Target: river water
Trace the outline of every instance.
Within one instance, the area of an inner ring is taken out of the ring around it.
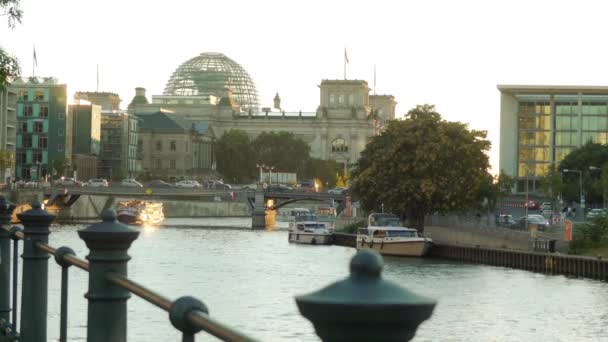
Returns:
[[[130,249],[129,277],[171,299],[186,295],[196,296],[207,305],[213,317],[262,341],[319,341],[311,324],[299,314],[293,296],[315,291],[348,275],[348,263],[356,250],[337,246],[303,246],[288,243],[286,231],[251,231],[243,229],[251,225],[248,218],[168,220],[167,226],[159,229],[141,229],[141,233]],[[597,281],[544,275],[498,267],[482,266],[435,259],[400,258],[386,257],[383,276],[415,292],[438,300],[433,317],[420,327],[414,341],[608,341],[608,285]],[[128,341],[180,341],[180,334],[172,327],[166,313],[133,295],[128,304]],[[72,341],[86,341],[87,302],[84,296],[87,286],[87,273],[76,268],[70,268],[69,326],[68,339]],[[60,267],[50,258],[49,303],[49,341],[57,341],[59,334]],[[78,238],[77,230],[86,226],[53,226],[50,243],[54,247],[71,246],[81,258],[87,254],[86,245]],[[197,336],[198,341],[215,340],[201,331]],[[202,229],[194,226],[218,227],[216,229]]]

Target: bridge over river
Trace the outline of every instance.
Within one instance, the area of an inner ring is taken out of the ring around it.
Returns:
[[[346,208],[347,196],[313,192],[281,192],[262,190],[255,191],[243,189],[227,190],[205,189],[156,188],[94,187],[61,187],[59,188],[46,188],[41,190],[21,189],[9,197],[17,204],[28,203],[42,195],[46,200],[47,206],[56,206],[61,220],[82,220],[97,219],[103,209],[113,208],[118,200],[142,199],[160,201],[165,204],[165,215],[169,217],[224,216],[252,216],[252,229],[264,229],[267,210],[276,210],[286,205],[301,202],[311,202],[335,206],[338,215]]]

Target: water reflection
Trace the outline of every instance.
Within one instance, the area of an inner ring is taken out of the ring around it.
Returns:
[[[275,210],[266,210],[266,230],[269,231],[274,231],[277,227],[277,211]]]
[[[183,295],[192,295],[202,300],[209,308],[213,317],[262,341],[318,341],[311,324],[299,315],[293,296],[315,291],[347,276],[349,260],[355,253],[354,249],[335,246],[302,246],[288,243],[285,230],[265,231],[161,227],[149,230],[145,228],[130,249],[129,277],[173,300]],[[438,303],[433,317],[421,326],[414,341],[608,341],[608,284],[595,281],[537,274],[504,268],[456,263],[447,260],[385,257],[384,277],[416,293],[437,299]],[[180,335],[171,325],[165,312],[132,295],[128,303],[129,317],[128,338],[130,342],[180,340]],[[70,269],[69,332],[70,340],[86,339],[86,299],[82,296],[87,290],[88,273]],[[49,265],[49,339],[57,339],[59,332],[60,268],[51,261]],[[75,231],[85,226],[54,226],[49,243],[55,247],[67,245],[73,248],[80,258],[89,253]],[[250,222],[250,217],[237,220],[216,219],[216,226]],[[215,340],[202,332],[198,340]],[[204,224],[213,224],[213,219],[207,219]]]

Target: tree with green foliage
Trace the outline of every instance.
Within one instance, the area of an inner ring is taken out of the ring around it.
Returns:
[[[563,184],[562,175],[560,171],[556,166],[552,166],[546,174],[539,180],[540,184],[540,188],[543,192],[550,200],[553,204],[557,203],[561,195],[563,188]]]
[[[318,179],[322,186],[326,188],[331,188],[335,186],[336,181],[335,174],[341,170],[341,165],[335,161],[331,160],[324,160],[313,158],[307,157],[307,161],[305,170],[298,174],[299,179]]]
[[[51,164],[53,169],[51,173],[52,177],[54,178],[58,178],[62,176],[69,176],[68,174],[71,170],[71,159],[64,156],[58,156],[53,159]]]
[[[484,131],[470,130],[465,123],[444,121],[432,105],[420,105],[408,112],[405,119],[390,121],[386,130],[379,136],[374,137],[364,150],[351,176],[353,191],[358,195],[365,210],[379,210],[382,204],[386,210],[407,218],[414,227],[423,233],[425,216],[436,212],[445,213],[479,206],[479,191],[488,178],[489,161],[487,154],[491,146]]]
[[[18,60],[13,56],[0,47],[0,90],[3,90],[8,82],[12,79],[19,77],[21,71],[19,65]],[[11,28],[15,27],[16,23],[21,23],[22,15],[23,13],[19,6],[19,0],[0,0],[0,17],[7,17],[8,26]]]
[[[215,151],[217,162],[217,170],[224,176],[227,181],[239,183],[249,182],[256,177],[256,158],[252,143],[248,135],[244,130],[232,129],[223,134],[220,138],[216,140]]]
[[[601,203],[604,191],[602,179],[603,174],[598,174],[599,170],[590,170],[594,168],[602,168],[608,161],[608,145],[604,145],[591,142],[587,142],[586,144],[570,152],[561,162],[558,169],[562,172],[563,182],[562,190],[565,201],[579,201],[579,194],[580,190],[579,183],[579,176],[577,172],[570,172],[564,173],[563,170],[578,170],[582,172],[583,188],[583,192],[586,196],[587,203]],[[608,178],[605,182],[608,183]]]
[[[256,154],[256,163],[272,166],[277,170],[295,172],[302,175],[306,169],[308,160],[310,157],[310,147],[304,140],[296,137],[293,133],[282,131],[280,132],[263,132],[257,136],[253,143]]]

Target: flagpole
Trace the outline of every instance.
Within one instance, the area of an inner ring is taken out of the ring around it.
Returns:
[[[374,95],[376,95],[376,66],[374,63],[374,88],[373,92],[374,90]]]

